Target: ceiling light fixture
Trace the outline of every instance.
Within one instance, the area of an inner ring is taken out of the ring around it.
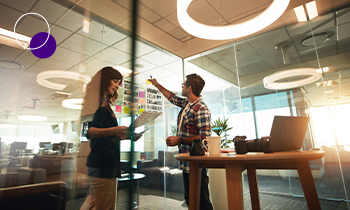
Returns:
[[[311,2],[310,2],[304,5],[300,5],[300,6],[294,8],[294,11],[297,17],[299,23],[300,22],[306,22],[308,17],[310,21],[311,20],[319,15],[318,14],[316,3],[317,2],[313,1]],[[305,12],[305,6],[306,7],[307,15]]]
[[[274,22],[284,13],[288,6],[290,0],[274,0],[270,6],[267,9],[257,16],[249,20],[236,24],[225,26],[212,26],[203,24],[198,22],[191,18],[187,12],[187,9],[192,0],[177,0],[177,14],[178,20],[182,28],[189,33],[194,36],[205,39],[214,40],[224,40],[237,38],[246,36],[252,34],[261,30],[265,28]]]
[[[316,3],[317,2],[313,1],[311,2],[310,2],[306,4],[305,4],[310,21],[311,20],[319,15],[318,14]]]
[[[20,115],[16,118],[19,120],[28,121],[46,121],[47,119],[47,117],[46,116],[38,115]]]
[[[16,62],[11,61],[7,60],[0,60],[0,66],[1,68],[14,69],[22,69],[23,67],[22,65]],[[1,40],[1,35],[0,34],[0,38]],[[0,42],[1,44],[1,41]]]
[[[17,48],[22,50],[28,47],[30,43],[31,39],[30,37],[16,33],[13,32],[2,28],[0,28],[0,43],[5,45]],[[19,43],[20,42],[21,45],[18,44],[16,40],[17,39]]]
[[[279,90],[290,89],[306,85],[315,82],[320,79],[322,75],[319,73],[317,73],[316,68],[301,68],[297,69],[285,70],[277,72],[265,77],[263,80],[264,86],[265,88],[273,90]],[[293,77],[297,77],[298,76],[310,76],[306,78],[294,81],[286,82],[276,82],[276,81]]]
[[[316,34],[313,37],[312,35],[305,38],[301,41],[302,46],[307,47],[314,47],[315,45],[317,46],[324,43],[328,41],[330,37],[327,32],[325,32]],[[315,38],[315,42],[314,40]]]
[[[72,72],[57,70],[48,70],[50,71],[45,71],[38,74],[37,77],[37,83],[43,86],[51,89],[62,90],[67,86],[67,85],[56,83],[46,80],[48,79],[56,78],[67,79],[71,79],[81,81],[85,83],[86,83],[90,82],[91,78],[85,75],[79,74],[81,73]]]
[[[322,73],[327,72],[329,71],[329,67],[325,67],[321,69],[322,68],[320,68],[316,70],[318,73],[321,73],[324,72]]]
[[[303,5],[301,5],[299,6],[294,8],[294,11],[297,17],[298,21],[299,22],[303,22],[307,21],[307,19],[304,9]]]
[[[62,101],[62,106],[67,108],[74,109],[82,109],[82,105],[83,99],[66,99]]]
[[[18,126],[14,124],[0,124],[0,128],[17,128]]]

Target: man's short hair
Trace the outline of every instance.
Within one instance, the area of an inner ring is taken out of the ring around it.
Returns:
[[[195,74],[191,74],[186,76],[187,79],[186,86],[187,87],[191,86],[193,94],[199,97],[202,90],[205,84],[205,82],[199,75]]]

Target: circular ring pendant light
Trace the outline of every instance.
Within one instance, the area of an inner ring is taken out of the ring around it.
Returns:
[[[212,26],[203,24],[198,22],[191,18],[187,12],[187,9],[192,0],[177,0],[177,12],[178,20],[182,28],[189,33],[194,36],[205,39],[214,40],[225,40],[243,37],[252,34],[261,30],[272,24],[274,22],[284,13],[288,6],[290,0],[274,0],[270,6],[259,15],[249,20],[236,24],[224,26]]]
[[[317,72],[317,68],[301,68],[297,69],[285,70],[277,72],[265,77],[263,80],[265,88],[273,90],[279,90],[290,89],[306,85],[315,82],[321,78],[322,74]],[[276,81],[293,77],[297,77],[295,76],[309,76],[309,77],[302,79],[294,81],[286,82],[276,82]]]

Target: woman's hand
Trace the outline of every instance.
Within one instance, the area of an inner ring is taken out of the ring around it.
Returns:
[[[115,128],[114,126],[114,131],[116,136],[120,137],[122,139],[127,139],[130,135],[129,127],[125,126],[116,126]]]

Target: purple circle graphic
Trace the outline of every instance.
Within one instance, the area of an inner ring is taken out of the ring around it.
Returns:
[[[30,42],[30,48],[36,48],[42,45],[44,42],[45,44],[41,47],[37,49],[30,51],[37,57],[43,59],[48,58],[53,55],[56,49],[56,41],[52,35],[50,33],[49,35],[49,39],[47,40],[48,34],[49,33],[44,32],[40,32],[40,33],[35,34],[32,38]],[[45,43],[46,40],[48,41]]]

